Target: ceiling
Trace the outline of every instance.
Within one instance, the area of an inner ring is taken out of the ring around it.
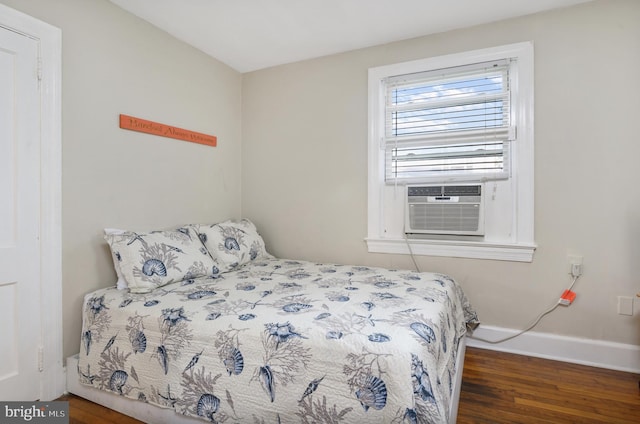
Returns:
[[[307,59],[500,20],[586,2],[591,0],[110,0],[110,1],[213,57],[242,73]]]

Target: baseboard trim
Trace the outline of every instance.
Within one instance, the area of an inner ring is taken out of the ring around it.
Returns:
[[[521,335],[513,339],[497,344],[493,344],[478,340],[473,337],[489,340],[496,340],[511,336],[519,331],[511,329],[484,325],[477,328],[472,334],[467,337],[467,346],[537,357],[603,368],[636,373],[640,373],[640,346],[606,341],[557,335],[548,333],[530,332]]]

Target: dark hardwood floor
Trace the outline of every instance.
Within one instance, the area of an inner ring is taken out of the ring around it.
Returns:
[[[640,423],[640,375],[572,364],[467,347],[458,417],[458,424],[481,423],[493,424],[576,423]],[[68,395],[59,400],[69,400],[70,424],[132,424],[140,422],[73,395]]]
[[[124,415],[82,398],[76,396],[72,394],[61,396],[58,400],[69,402],[69,424],[138,424],[143,422]]]
[[[529,423],[640,423],[640,392],[639,387],[640,375],[524,356],[479,349],[468,348],[464,368],[462,389],[458,417],[458,424],[479,423],[506,424]]]

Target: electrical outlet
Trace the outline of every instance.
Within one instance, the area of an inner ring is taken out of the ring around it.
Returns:
[[[583,257],[578,255],[568,255],[568,264],[569,266],[568,273],[574,277],[578,277],[582,275],[583,269]]]
[[[633,315],[633,297],[623,296],[618,296],[618,314],[622,315],[626,315],[630,316]]]

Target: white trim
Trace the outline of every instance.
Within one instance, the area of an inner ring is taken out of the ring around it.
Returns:
[[[41,299],[40,303],[42,332],[41,339],[44,353],[40,397],[43,401],[55,399],[65,392],[65,379],[63,361],[62,298],[61,239],[61,66],[61,30],[30,16],[0,4],[1,25],[17,32],[38,40],[40,47],[42,79],[40,92],[41,108],[40,134],[41,138],[41,238],[40,242],[41,262]]]
[[[377,253],[410,254],[467,258],[511,261],[522,262],[532,262],[536,244],[507,244],[484,242],[441,240],[428,240],[384,239],[380,238],[376,239],[367,238],[368,252]],[[410,243],[411,251],[407,244]]]
[[[606,341],[557,335],[548,333],[529,332],[515,338],[499,344],[491,344],[474,339],[473,336],[489,340],[496,340],[516,334],[518,330],[482,325],[471,334],[467,336],[467,346],[519,354],[536,357],[627,372],[640,373],[640,346]]]
[[[385,197],[383,135],[380,122],[384,122],[384,102],[380,101],[384,93],[383,81],[386,77],[411,73],[423,70],[445,68],[512,57],[517,59],[517,65],[512,75],[514,79],[513,91],[517,96],[518,105],[513,108],[518,111],[514,122],[518,130],[517,140],[512,143],[512,177],[510,181],[512,195],[509,200],[511,204],[509,219],[512,223],[510,228],[501,230],[506,234],[489,234],[487,239],[505,239],[505,242],[479,241],[472,245],[462,242],[421,241],[410,243],[414,254],[425,255],[531,262],[535,248],[534,233],[534,85],[533,42],[522,42],[508,45],[370,68],[368,75],[368,90],[369,94],[368,115],[368,232],[366,240],[369,252],[409,254],[405,241],[399,241],[403,235],[396,229],[386,230],[385,225],[385,214],[400,215],[395,204],[391,207]]]

